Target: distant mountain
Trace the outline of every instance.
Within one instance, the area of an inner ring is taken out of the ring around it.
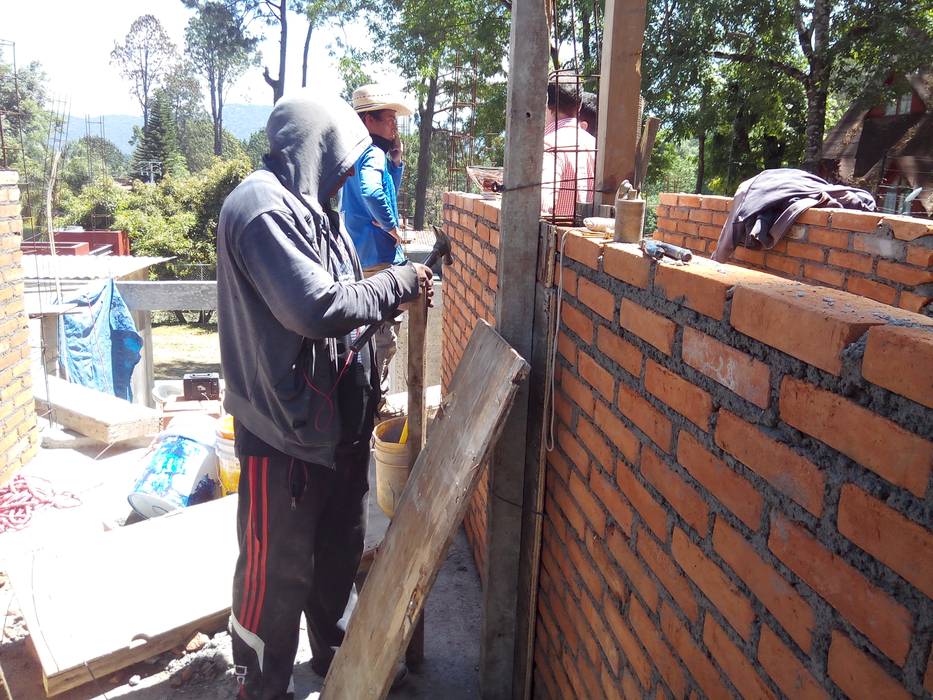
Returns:
[[[224,128],[238,138],[245,140],[254,132],[264,128],[272,107],[263,105],[228,104],[224,109]],[[125,154],[131,154],[133,149],[130,143],[134,126],[142,127],[142,116],[120,115],[103,115],[105,137],[112,142]],[[71,116],[68,126],[67,137],[69,142],[78,140],[87,134],[87,125],[84,117]],[[90,124],[91,136],[99,135],[100,125]]]

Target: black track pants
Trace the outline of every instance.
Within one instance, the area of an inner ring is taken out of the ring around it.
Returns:
[[[365,533],[368,484],[369,444],[367,432],[367,438],[337,448],[336,470],[302,462],[268,448],[263,456],[239,455],[241,466],[237,523],[240,550],[234,577],[231,621],[235,669],[243,682],[239,697],[254,700],[276,700],[290,697],[293,666],[298,645],[301,612],[306,615],[313,656],[329,658],[343,639],[343,630],[338,624],[344,614],[362,554]]]

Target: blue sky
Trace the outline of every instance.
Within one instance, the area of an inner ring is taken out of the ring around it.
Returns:
[[[135,17],[148,13],[156,16],[181,51],[184,44],[184,28],[192,12],[183,6],[180,0],[11,0],[5,3],[0,38],[16,42],[17,61],[21,66],[35,59],[42,63],[49,78],[53,98],[70,100],[72,115],[128,114],[139,115],[141,111],[126,82],[110,62],[109,55],[116,41],[122,41]],[[334,30],[317,31],[309,60],[315,86],[323,90],[340,91],[342,85],[326,46],[327,38],[323,34],[333,34]],[[237,82],[229,94],[228,103],[271,104],[271,90],[263,80],[261,68],[253,68]],[[307,24],[296,14],[289,16],[289,56],[286,75],[287,89],[300,87],[301,55]],[[267,37],[261,45],[264,64],[274,76],[278,66],[278,45],[276,28],[264,28]],[[358,26],[347,34],[365,37],[365,30]],[[395,77],[395,87],[401,87]]]

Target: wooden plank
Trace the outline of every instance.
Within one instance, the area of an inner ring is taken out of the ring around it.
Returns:
[[[512,5],[503,197],[499,221],[501,244],[498,259],[498,285],[495,314],[497,331],[524,358],[531,357],[534,318],[529,308],[534,299],[540,212],[540,188],[528,186],[541,180],[546,104],[548,37],[544,4],[537,0],[514,0]],[[497,443],[489,467],[487,513],[487,549],[480,668],[480,686],[484,699],[509,700],[515,688],[516,620],[527,426],[528,387],[523,383],[503,430],[508,439]]]
[[[479,321],[431,428],[431,435],[414,468],[353,615],[345,639],[336,654],[320,696],[328,700],[361,700],[386,698],[396,665],[411,635],[452,538],[465,513],[470,498],[518,390],[527,373],[527,363],[485,322]]]
[[[408,441],[411,446],[409,455],[411,468],[413,468],[425,444],[427,417],[424,384],[426,365],[426,336],[428,317],[427,299],[422,296],[413,302],[409,308],[407,357],[408,407],[407,413],[409,426]],[[424,617],[423,613],[419,617],[405,655],[407,665],[416,669],[424,660]]]
[[[47,695],[55,695],[168,650],[188,640],[197,630],[214,630],[223,625],[229,614],[231,582],[238,549],[235,522],[237,499],[235,495],[90,537],[78,549],[71,544],[50,546],[20,554],[9,561],[7,569],[42,670]]]
[[[105,444],[109,444],[132,438],[154,435],[160,431],[160,414],[156,410],[84,387],[53,376],[48,376],[45,380],[38,378],[32,383],[37,411],[41,414],[52,411],[55,422]]]
[[[641,57],[643,48],[647,0],[606,0],[603,45],[600,67],[599,102],[599,124],[604,126],[598,130],[595,180],[598,203],[613,204],[616,190],[624,179],[634,180],[635,159],[639,128],[641,68]]]
[[[217,308],[217,281],[118,281],[116,285],[129,309],[133,311],[178,310],[213,310]]]

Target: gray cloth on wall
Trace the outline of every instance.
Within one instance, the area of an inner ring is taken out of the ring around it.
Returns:
[[[720,263],[728,260],[735,248],[740,245],[755,249],[772,249],[801,214],[812,207],[858,209],[872,212],[877,208],[872,194],[862,189],[829,183],[812,173],[797,169],[784,168],[766,170],[739,185],[712,258]]]

